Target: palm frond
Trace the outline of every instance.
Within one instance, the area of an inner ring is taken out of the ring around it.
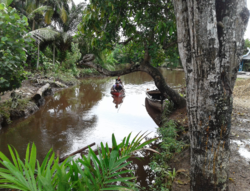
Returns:
[[[47,24],[51,24],[51,20],[54,13],[55,12],[51,9],[49,10],[47,10],[44,17],[46,25]]]
[[[64,43],[68,42],[67,41],[70,37],[70,35],[66,32],[62,32],[61,35],[62,38]]]
[[[65,23],[66,23],[68,15],[67,12],[64,7],[60,7],[60,16],[64,24]]]
[[[37,8],[32,10],[31,11],[28,16],[29,19],[33,19],[37,14],[43,15],[45,11],[53,10],[52,9],[52,8],[48,6],[41,6]]]
[[[47,41],[56,40],[56,38],[60,36],[60,33],[54,30],[55,29],[47,28],[39,28],[41,29],[37,29],[33,31],[31,31],[24,36],[30,36],[37,41],[41,42],[42,41]]]

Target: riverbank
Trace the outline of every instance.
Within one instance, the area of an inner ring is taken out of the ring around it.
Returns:
[[[79,76],[77,77],[70,73],[61,73],[63,72],[55,73],[47,73],[45,74],[41,72],[32,74],[31,71],[27,79],[22,82],[22,86],[14,91],[10,91],[4,92],[4,94],[0,96],[0,129],[5,126],[9,125],[13,121],[18,119],[27,117],[35,113],[39,108],[45,104],[44,98],[49,95],[51,95],[66,88],[73,86],[77,84],[81,81],[86,78],[93,77],[104,77],[96,71],[92,69],[80,69]]]

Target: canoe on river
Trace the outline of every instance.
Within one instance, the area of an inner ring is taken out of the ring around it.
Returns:
[[[147,91],[146,93],[148,100],[149,105],[154,108],[158,110],[158,111],[162,111],[165,105],[165,98],[164,98],[159,90],[149,90],[151,91]]]
[[[118,91],[120,92],[114,91],[111,90],[111,93],[113,96],[120,97],[124,96],[124,90]]]

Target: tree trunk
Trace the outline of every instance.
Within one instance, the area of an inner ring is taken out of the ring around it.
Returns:
[[[231,118],[233,98],[232,93],[240,61],[241,50],[244,44],[243,39],[244,32],[248,21],[249,14],[245,0],[211,0],[207,1],[191,0],[173,0],[175,11],[177,27],[179,53],[184,68],[187,88],[187,108],[188,112],[191,149],[191,190],[194,191],[228,190],[228,177],[227,172],[230,154],[229,143],[230,145],[229,137],[231,126]]]
[[[99,65],[98,65],[93,62],[94,58],[94,54],[87,54],[89,55],[85,55],[79,63],[80,64],[96,69],[99,72],[107,76],[119,76],[138,71],[142,71],[147,73],[154,79],[156,87],[161,91],[166,98],[170,99],[174,103],[176,108],[181,108],[186,106],[186,100],[182,97],[179,94],[179,93],[174,90],[167,85],[162,75],[157,68],[152,67],[146,58],[141,64],[135,64],[130,66],[130,67],[123,70],[115,71],[110,71],[103,68]]]
[[[35,29],[35,19],[33,19],[32,27],[32,31],[36,30]]]
[[[40,52],[40,40],[38,40],[38,52],[37,65],[36,69],[38,69],[39,64]]]
[[[55,42],[53,42],[53,66],[55,63]]]

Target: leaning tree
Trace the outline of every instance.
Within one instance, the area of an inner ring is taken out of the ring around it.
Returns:
[[[149,73],[153,78],[156,85],[163,94],[174,102],[176,107],[187,107],[189,122],[190,141],[191,153],[191,190],[195,191],[228,190],[228,176],[227,171],[230,153],[229,144],[229,135],[231,127],[231,118],[233,99],[232,95],[244,43],[243,36],[248,22],[249,14],[245,0],[209,0],[205,1],[195,0],[172,0],[173,4],[169,1],[159,0],[140,0],[126,1],[92,0],[86,12],[82,23],[80,29],[83,34],[91,36],[93,45],[101,47],[106,46],[110,46],[119,41],[119,34],[128,39],[122,43],[126,45],[130,41],[141,45],[144,49],[144,57],[139,64],[132,64],[130,68],[118,71],[109,71],[102,68],[95,63],[93,55],[85,55],[80,63],[96,68],[99,72],[110,76],[121,75],[137,71],[143,71]],[[156,50],[162,49],[167,50],[178,42],[178,47],[181,60],[186,76],[187,96],[186,101],[181,97],[167,85],[164,79],[157,69],[151,65]],[[176,25],[178,38],[176,38],[174,30]]]
[[[184,107],[186,103],[185,99],[167,85],[161,73],[154,67],[157,63],[153,62],[159,57],[160,52],[164,51],[168,55],[173,54],[174,50],[177,44],[176,35],[176,26],[174,16],[174,11],[172,3],[170,2],[158,0],[147,0],[143,1],[139,0],[127,1],[92,0],[83,13],[83,20],[79,27],[81,35],[91,39],[91,45],[97,47],[101,51],[105,49],[113,49],[117,43],[122,44],[125,46],[133,43],[133,45],[141,48],[141,63],[132,63],[129,69],[117,71],[110,71],[106,70],[94,62],[94,55],[92,54],[84,56],[80,63],[94,68],[105,75],[112,76],[122,75],[138,71],[142,71],[146,72],[152,76],[158,89],[167,97],[174,102],[176,107]]]

